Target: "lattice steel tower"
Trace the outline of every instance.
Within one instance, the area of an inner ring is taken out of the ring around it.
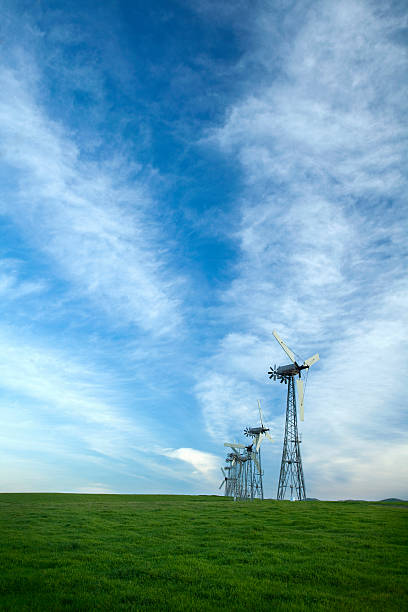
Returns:
[[[306,499],[306,493],[303,470],[300,451],[297,421],[296,401],[294,381],[294,377],[290,376],[288,382],[288,387],[286,413],[285,431],[282,457],[277,496],[278,501],[284,499],[289,488],[290,490],[290,499],[294,499],[294,492],[297,500],[302,500]]]
[[[301,371],[307,369],[320,358],[318,353],[304,361],[303,365],[298,365],[294,354],[278,335],[276,331],[273,331],[274,336],[291,360],[292,364],[271,368],[268,373],[270,378],[287,384],[287,393],[286,416],[284,440],[278,488],[277,499],[282,501],[290,489],[290,500],[306,500],[306,493],[300,448],[300,440],[298,435],[296,397],[294,380],[296,379],[299,402],[300,419],[304,421],[304,393],[303,382],[301,378]]]

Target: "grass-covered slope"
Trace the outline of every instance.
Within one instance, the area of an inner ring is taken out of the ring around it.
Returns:
[[[407,580],[408,570],[408,504],[345,503],[337,502],[233,502],[224,498],[208,497],[40,494],[2,494],[0,498],[0,584],[1,588],[0,609],[5,610],[245,610],[408,610]]]

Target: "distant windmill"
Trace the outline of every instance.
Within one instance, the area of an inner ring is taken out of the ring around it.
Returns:
[[[230,465],[229,468],[228,484],[229,495],[233,497],[235,502],[236,499],[245,499],[245,495],[243,486],[245,470],[244,465],[248,459],[246,455],[241,452],[241,450],[246,448],[245,445],[237,443],[224,443],[224,446],[230,448],[232,452],[228,453],[226,460]]]
[[[225,466],[223,469],[221,466],[221,470],[224,477],[219,487],[220,490],[223,486],[224,488],[224,495],[226,496],[230,496],[231,494],[231,490],[232,480],[228,475],[227,477],[226,471],[230,472],[228,471],[231,469],[230,466]]]
[[[319,358],[318,353],[304,361],[303,365],[298,364],[294,354],[274,330],[273,334],[293,364],[271,368],[268,373],[270,379],[277,380],[288,385],[284,443],[278,488],[277,499],[284,499],[287,489],[291,489],[291,499],[306,500],[306,492],[301,458],[297,423],[296,400],[294,381],[296,379],[299,402],[300,420],[304,421],[304,389],[300,371],[310,368]],[[295,490],[296,498],[294,494],[293,490]]]
[[[263,439],[267,438],[273,441],[269,433],[269,428],[264,426],[261,406],[258,400],[258,405],[260,421],[260,426],[256,427],[247,427],[244,432],[246,436],[253,438],[249,444],[232,443],[228,442],[223,445],[231,449],[226,459],[230,464],[230,469],[229,476],[225,476],[226,480],[221,483],[220,487],[230,485],[230,494],[234,496],[234,499],[245,500],[252,500],[256,498],[263,499],[263,485],[262,478],[263,474],[261,463],[260,447]]]
[[[260,421],[260,427],[247,427],[244,431],[245,435],[253,438],[253,442],[245,448],[250,462],[247,469],[247,479],[246,479],[249,498],[253,499],[257,497],[263,500],[263,473],[261,465],[261,452],[260,448],[262,440],[266,437],[273,442],[273,440],[269,433],[270,429],[264,426],[261,405],[258,399],[258,406]]]

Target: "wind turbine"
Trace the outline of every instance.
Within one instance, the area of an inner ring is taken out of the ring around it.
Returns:
[[[224,446],[232,450],[227,455],[226,462],[230,464],[226,469],[229,469],[228,484],[228,495],[234,497],[234,501],[242,498],[242,466],[247,460],[247,456],[241,453],[239,449],[246,449],[245,445],[237,443],[224,443]]]
[[[303,381],[301,378],[301,374],[302,370],[311,368],[309,367],[319,360],[319,355],[318,353],[305,360],[303,364],[299,365],[293,352],[283,341],[278,334],[276,330],[273,330],[273,335],[291,360],[292,364],[289,365],[271,368],[268,373],[270,379],[279,380],[283,383],[287,384],[289,379],[294,377],[297,375],[300,377],[296,379],[299,401],[299,406],[300,420],[304,422],[304,390]]]
[[[318,353],[304,361],[302,365],[298,364],[294,353],[279,336],[275,329],[273,335],[292,362],[288,365],[271,368],[268,374],[270,379],[277,380],[288,385],[286,414],[285,433],[278,489],[277,499],[284,499],[287,488],[295,489],[298,500],[306,499],[306,494],[300,450],[297,423],[296,400],[294,381],[296,379],[299,402],[299,412],[301,421],[304,421],[304,387],[301,372],[308,369],[320,359]]]
[[[260,427],[251,428],[247,427],[244,431],[245,436],[253,436],[255,440],[255,444],[256,452],[258,452],[261,443],[263,438],[266,437],[272,442],[274,441],[269,433],[270,429],[264,426],[263,419],[262,411],[261,407],[260,400],[257,400],[260,420]]]
[[[225,487],[224,492],[225,496],[229,496],[230,492],[229,492],[231,479],[226,475],[225,470],[229,470],[231,468],[227,467],[223,468],[221,466],[221,470],[224,477],[219,487],[219,491],[224,485]]]
[[[263,500],[263,483],[262,478],[263,474],[261,466],[261,458],[260,447],[263,439],[267,438],[273,442],[273,440],[269,433],[270,429],[264,426],[262,411],[260,402],[258,399],[258,406],[260,422],[260,427],[247,427],[244,431],[245,435],[253,438],[253,442],[249,445],[245,447],[250,462],[247,468],[246,482],[249,490],[248,495],[252,499],[259,497]],[[256,469],[253,468],[255,464]]]

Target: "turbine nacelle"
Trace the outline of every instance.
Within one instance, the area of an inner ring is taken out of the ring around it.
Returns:
[[[247,457],[238,453],[229,453],[226,459],[226,461],[232,463],[233,466],[236,462],[240,462],[241,463],[247,461]]]
[[[246,427],[243,433],[247,436],[256,436],[270,431],[269,428],[263,427],[264,426],[260,427],[254,427],[256,428]],[[248,449],[250,447],[246,447],[248,451]]]
[[[277,375],[282,376],[292,376],[301,375],[301,371],[310,367],[306,365],[300,365],[295,362],[295,363],[282,366],[278,367],[276,371]]]
[[[306,365],[306,361],[303,365],[299,365],[296,361],[294,363],[282,366],[276,367],[276,364],[273,368],[271,365],[268,374],[270,379],[285,381],[286,383],[289,377],[293,377],[299,375],[301,378],[301,371],[305,369],[309,369],[310,365]],[[317,354],[313,356],[313,363],[319,359]]]

